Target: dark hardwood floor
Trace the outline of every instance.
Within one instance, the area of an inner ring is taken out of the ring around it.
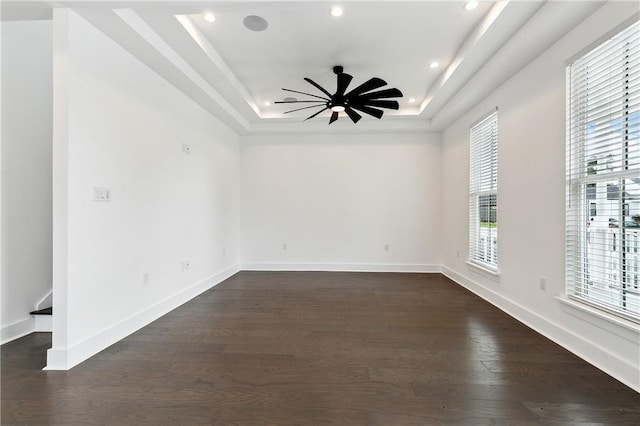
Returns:
[[[438,274],[302,273],[242,272],[69,371],[42,371],[51,335],[40,332],[2,346],[1,425],[182,425],[205,424],[260,425],[427,425],[450,424],[481,425],[575,424],[640,425],[640,395]]]

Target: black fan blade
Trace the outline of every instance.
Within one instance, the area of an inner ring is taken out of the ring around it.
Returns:
[[[357,105],[351,104],[350,107],[354,109],[358,110],[379,119],[383,116],[383,111],[378,109],[373,108],[363,105]]]
[[[308,82],[325,94],[330,97],[332,96],[329,92],[322,87],[320,85],[309,78],[304,78],[304,80]]]
[[[394,101],[388,100],[373,100],[360,99],[361,103],[361,104],[369,106],[398,110],[399,108],[399,104],[397,101],[393,100]]]
[[[353,122],[354,124],[358,122],[362,117],[360,114],[355,111],[350,107],[346,107],[345,110],[346,113]]]
[[[322,107],[324,105],[311,105],[313,106],[309,106],[292,110],[284,112],[283,114],[287,114],[289,113],[307,109],[314,108]]]
[[[354,89],[345,95],[346,98],[354,97],[369,91],[385,86],[387,84],[384,80],[374,77],[369,80]]]
[[[334,111],[331,116],[329,122],[329,124],[331,124],[338,119],[339,113],[335,111]]]
[[[360,96],[360,99],[379,99],[383,98],[402,97],[403,95],[399,89],[395,88],[386,89],[382,90],[376,92],[366,93]]]
[[[282,90],[295,93],[301,94],[305,95],[310,96],[328,101],[330,100],[330,98],[326,98],[312,94],[298,91],[295,90],[282,88]]]
[[[315,113],[304,120],[305,121],[306,121],[315,117],[324,111],[330,108],[326,107],[325,108]]]
[[[294,101],[275,101],[274,104],[282,104],[301,103],[326,103],[326,101],[317,100],[319,101],[311,100],[296,100]]]
[[[343,96],[348,86],[352,80],[354,78],[350,75],[345,73],[342,73],[337,75],[337,87],[336,96]]]

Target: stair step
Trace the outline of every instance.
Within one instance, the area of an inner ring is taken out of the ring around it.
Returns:
[[[48,307],[50,308],[45,308],[40,310],[36,310],[29,313],[32,315],[52,315],[52,307]]]

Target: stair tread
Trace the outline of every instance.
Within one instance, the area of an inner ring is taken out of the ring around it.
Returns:
[[[40,310],[36,310],[29,313],[32,315],[52,315],[52,307],[48,307],[50,308],[45,308]]]

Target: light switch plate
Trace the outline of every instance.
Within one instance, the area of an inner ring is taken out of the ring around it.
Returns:
[[[110,188],[102,187],[94,187],[94,201],[105,202],[110,202],[111,200],[111,190]]]

